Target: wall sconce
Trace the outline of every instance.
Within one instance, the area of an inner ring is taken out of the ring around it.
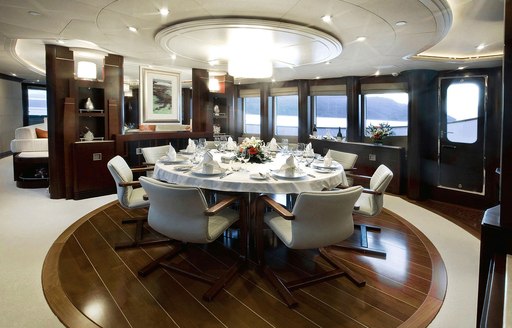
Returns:
[[[95,63],[87,61],[79,61],[77,64],[77,69],[76,74],[77,78],[83,79],[96,80],[97,78],[97,66]]]
[[[218,79],[214,78],[209,78],[208,87],[210,92],[218,92],[220,89],[220,84]]]
[[[124,96],[127,97],[132,97],[133,95],[133,93],[131,89],[130,90],[130,85],[125,83],[123,86]]]

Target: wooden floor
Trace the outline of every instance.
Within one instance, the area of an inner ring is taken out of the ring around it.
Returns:
[[[384,227],[381,233],[369,233],[369,244],[384,247],[388,258],[373,257],[346,250],[331,250],[334,254],[352,269],[365,277],[367,285],[359,289],[344,277],[293,292],[300,304],[296,309],[288,310],[278,295],[250,264],[211,302],[203,302],[201,297],[208,287],[206,284],[160,269],[142,279],[136,274],[140,268],[169,249],[168,245],[113,251],[112,244],[131,238],[135,225],[122,225],[120,221],[128,215],[139,216],[141,211],[127,212],[113,202],[84,217],[66,230],[50,249],[43,267],[43,289],[49,305],[62,322],[70,327],[330,327],[426,327],[440,309],[446,289],[446,270],[438,252],[424,235],[406,221],[387,210],[370,223]],[[327,269],[326,263],[312,251],[290,251],[278,243],[269,233],[266,261],[277,273],[285,278],[299,277]],[[226,235],[207,247],[191,246],[186,254],[172,261],[186,268],[200,268],[213,275],[235,262],[236,254],[223,248],[222,243],[237,249],[238,241],[234,233],[229,239]],[[361,222],[369,220],[355,215],[355,221]]]

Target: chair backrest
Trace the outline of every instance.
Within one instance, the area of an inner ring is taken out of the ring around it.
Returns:
[[[133,193],[133,187],[129,186],[124,187],[119,185],[120,183],[133,182],[133,174],[130,168],[126,162],[121,156],[118,155],[113,158],[107,163],[107,167],[115,181],[118,199],[121,205],[127,208],[131,208],[130,202],[132,191]]]
[[[303,192],[298,195],[292,212],[295,216],[295,219],[291,221],[292,229],[292,233],[291,244],[287,247],[298,249],[306,249],[317,248],[326,246],[341,242],[353,234],[354,226],[352,214],[354,205],[361,194],[363,188],[360,185],[348,188],[329,191]]]
[[[372,216],[378,215],[382,211],[383,205],[384,193],[387,188],[393,177],[393,172],[386,166],[382,164],[377,169],[371,177],[369,187],[373,190],[378,192],[382,194],[364,194],[364,201],[361,201],[360,208],[357,212],[365,215]]]
[[[148,222],[149,226],[158,232],[170,238],[184,242],[199,243],[206,243],[211,241],[208,234],[208,218],[204,213],[208,206],[203,193],[200,188],[179,185],[162,182],[152,178],[141,176],[139,181],[149,197],[150,205],[148,215]]]
[[[169,145],[162,145],[164,146],[148,147],[142,148],[142,152],[144,159],[145,163],[150,164],[155,164],[160,158],[168,153],[169,149]]]
[[[358,155],[353,153],[343,152],[329,149],[328,152],[331,156],[331,158],[341,164],[345,170],[352,169],[353,169],[358,158]]]

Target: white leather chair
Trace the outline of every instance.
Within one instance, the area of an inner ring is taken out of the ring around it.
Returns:
[[[121,156],[117,155],[107,163],[107,167],[115,181],[118,199],[119,202],[122,207],[128,209],[148,208],[150,202],[145,197],[145,191],[141,188],[133,188],[136,187],[140,187],[140,183],[133,180],[133,172],[145,172],[147,168],[139,168],[131,169],[126,162]],[[136,232],[132,241],[118,243],[114,245],[115,249],[125,248],[157,243],[168,241],[168,239],[143,240],[143,234],[144,224],[147,220],[146,216],[141,217],[133,217],[123,220],[122,223],[136,223]]]
[[[225,198],[209,208],[201,188],[171,184],[159,181],[152,178],[141,176],[139,180],[142,186],[147,192],[150,202],[148,217],[148,223],[151,228],[173,240],[181,242],[181,247],[175,247],[168,253],[150,263],[139,271],[139,275],[146,276],[160,266],[178,273],[212,284],[203,296],[203,300],[210,301],[221,290],[238,271],[245,260],[247,235],[246,228],[246,214],[247,210],[243,196],[233,196]],[[237,262],[226,271],[222,276],[213,279],[211,275],[204,275],[193,272],[189,272],[168,261],[184,250],[187,243],[194,243],[207,244],[213,242],[233,224],[239,220],[240,230],[240,256]],[[234,210],[228,207],[239,200],[239,210]]]
[[[148,165],[154,165],[160,158],[168,153],[169,149],[169,145],[162,145],[164,146],[146,147],[141,149],[144,159],[145,164]]]
[[[380,214],[383,208],[383,203],[384,193],[393,177],[393,172],[386,166],[382,164],[376,170],[371,177],[359,176],[357,177],[369,179],[369,189],[367,188],[363,189],[363,192],[358,200],[354,209],[354,213],[360,214],[366,216],[372,217]],[[386,256],[386,252],[382,249],[369,247],[368,242],[367,231],[381,232],[380,227],[361,224],[355,226],[360,229],[361,233],[360,245],[355,245],[341,244],[335,245],[340,247],[353,249],[368,253],[375,255]]]
[[[348,183],[347,187],[353,185],[353,179],[352,177],[353,173],[356,169],[355,164],[358,158],[357,154],[339,151],[333,150],[332,149],[327,151],[333,160],[341,164],[343,168],[346,173]]]
[[[258,197],[256,207],[256,235],[258,262],[263,267],[263,271],[270,282],[274,286],[290,308],[296,306],[297,303],[291,293],[293,290],[342,276],[346,276],[359,287],[365,286],[365,281],[334,257],[329,255],[329,246],[342,241],[353,235],[354,227],[352,213],[355,203],[361,194],[363,188],[359,185],[345,189],[338,189],[330,191],[304,192],[299,194],[292,211],[290,212],[277,202],[265,195]],[[330,263],[335,269],[327,272],[311,276],[310,279],[303,278],[286,282],[279,278],[269,267],[264,264],[263,221],[289,249],[312,249],[319,248],[320,255]],[[267,207],[271,207],[274,211],[266,211]]]

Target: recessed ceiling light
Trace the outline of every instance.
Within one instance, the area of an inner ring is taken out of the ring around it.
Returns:
[[[138,30],[136,27],[130,26],[127,28],[132,32],[137,32]]]
[[[40,13],[36,11],[28,11],[28,15],[29,14],[33,16],[41,16],[41,13]]]
[[[17,74],[15,73],[11,73],[12,76],[17,76]]]
[[[322,21],[326,23],[330,23],[332,20],[332,16],[330,15],[325,15],[321,17]]]
[[[329,65],[332,63],[329,61],[328,61],[324,64]]]
[[[361,36],[357,37],[356,41],[358,42],[362,42],[366,40],[366,37],[364,36]]]
[[[218,60],[210,60],[209,63],[210,66],[215,66],[220,64],[220,61]]]
[[[395,26],[402,26],[407,25],[407,22],[405,21],[399,21],[395,23]]]
[[[277,81],[273,78],[272,77],[271,82],[275,82]]]
[[[460,66],[456,69],[461,70],[462,70],[466,68],[466,66]]]
[[[483,50],[486,46],[486,45],[482,43],[483,44],[479,44],[476,48],[478,50]]]
[[[381,75],[380,74],[380,70],[377,70],[374,75],[377,76]]]
[[[176,60],[177,57],[176,54],[173,53],[171,56],[172,61],[173,60]]]
[[[163,16],[167,16],[169,13],[169,9],[165,8],[161,8],[159,11],[160,15]]]

